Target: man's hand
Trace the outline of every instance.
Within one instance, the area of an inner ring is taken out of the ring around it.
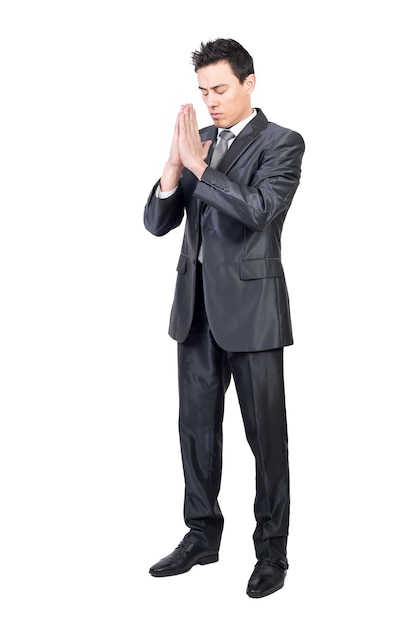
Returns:
[[[177,187],[183,168],[183,164],[180,157],[179,150],[179,120],[181,113],[180,111],[177,116],[174,133],[171,146],[169,159],[165,165],[163,173],[160,180],[160,187],[162,191],[171,191]]]
[[[196,177],[200,179],[207,166],[204,160],[208,154],[209,148],[212,142],[208,141],[202,143],[197,123],[195,110],[191,104],[182,105],[178,118],[178,148],[180,159],[184,166],[194,173]]]
[[[195,110],[191,104],[182,105],[177,116],[173,138],[171,146],[169,159],[165,165],[163,173],[160,180],[160,187],[162,191],[171,191],[177,187],[183,168],[186,167],[195,174],[196,177],[200,179],[207,166],[204,160],[208,153],[212,141],[201,142],[197,123]]]

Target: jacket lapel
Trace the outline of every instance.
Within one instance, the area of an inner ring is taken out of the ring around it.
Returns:
[[[220,172],[226,173],[252,144],[267,126],[268,122],[266,118],[260,109],[257,109],[257,114],[244,128],[239,134],[237,138],[232,142],[231,146],[222,160],[218,168]]]
[[[208,152],[208,154],[205,160],[206,163],[209,164],[212,157],[213,151],[216,144],[218,131],[217,132],[217,127],[213,126],[208,128],[208,132],[202,133],[202,140],[205,141],[212,140],[212,143]]]

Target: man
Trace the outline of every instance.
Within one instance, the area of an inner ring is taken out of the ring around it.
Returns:
[[[145,228],[160,237],[181,224],[186,210],[187,217],[169,329],[169,335],[178,342],[179,403],[179,431],[185,483],[184,518],[189,531],[174,551],[151,567],[150,574],[157,577],[186,573],[196,564],[203,565],[217,561],[224,519],[218,503],[221,473],[224,396],[233,375],[248,441],[256,463],[255,531],[253,536],[257,563],[248,583],[247,594],[256,598],[271,594],[283,586],[288,564],[286,552],[289,518],[288,448],[283,373],[283,347],[293,343],[287,290],[281,260],[281,233],[285,217],[299,183],[304,144],[300,134],[267,121],[261,110],[252,108],[251,97],[256,84],[252,56],[237,42],[230,39],[218,39],[201,45],[192,55],[200,92],[214,124],[199,131],[194,110],[191,104],[182,105],[178,114],[169,157],[160,179],[151,191],[144,212]],[[225,128],[230,131],[226,137],[221,133]]]

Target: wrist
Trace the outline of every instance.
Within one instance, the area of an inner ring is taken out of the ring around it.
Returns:
[[[175,188],[178,184],[183,170],[183,166],[174,165],[169,162],[167,162],[164,168],[163,173],[160,180],[160,185],[161,191],[169,191]]]
[[[205,162],[199,162],[199,163],[195,165],[191,168],[190,169],[195,176],[200,180],[208,166]]]

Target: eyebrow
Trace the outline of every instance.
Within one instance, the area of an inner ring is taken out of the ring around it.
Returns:
[[[225,83],[221,84],[219,84],[212,87],[207,88],[205,87],[200,87],[199,85],[199,89],[203,91],[206,91],[210,89],[214,89],[213,90],[218,88],[227,86],[227,84]]]

